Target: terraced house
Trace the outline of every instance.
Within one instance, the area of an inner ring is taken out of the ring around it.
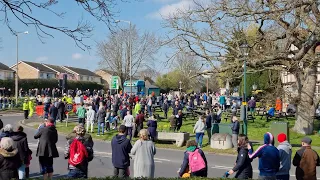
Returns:
[[[4,80],[13,79],[14,77],[14,71],[4,64],[0,62],[0,80]]]
[[[67,73],[67,76],[68,80],[81,81],[86,81],[95,82],[101,84],[101,77],[98,75],[86,69],[79,68],[66,66],[62,66],[47,64],[39,63],[24,61],[20,61],[18,64],[18,75],[20,79],[62,79],[63,75]],[[11,67],[11,69],[15,71],[17,65],[16,64]]]

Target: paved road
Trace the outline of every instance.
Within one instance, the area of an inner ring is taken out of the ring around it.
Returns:
[[[96,141],[94,146],[95,156],[94,160],[90,163],[89,168],[89,177],[99,177],[108,176],[112,175],[113,169],[111,158],[111,147],[109,142]],[[156,177],[176,177],[177,173],[176,172],[182,163],[183,155],[182,151],[175,150],[157,149],[157,153],[155,157],[156,165],[156,169],[155,173]],[[236,158],[235,156],[227,155],[218,155],[206,153],[206,155],[209,165],[209,169],[208,173],[209,177],[221,177],[223,173],[232,168]],[[64,146],[66,142],[65,136],[59,134],[59,141],[57,144],[58,149],[60,154],[59,158],[54,159],[54,163],[55,177],[64,177],[67,173],[67,161],[63,157]],[[29,146],[33,152],[33,159],[31,162],[30,171],[31,177],[40,177],[39,170],[38,160],[35,156],[37,145],[37,140],[34,140],[33,136],[35,132],[35,130],[26,127],[25,131],[28,136]],[[1,117],[5,125],[9,123],[17,125],[19,120],[21,120],[21,116],[5,116],[5,115]],[[257,165],[257,160],[253,160],[254,174],[254,178],[257,178],[258,174]],[[292,178],[290,179],[294,179],[294,170],[291,170]],[[133,165],[133,159],[132,162]]]

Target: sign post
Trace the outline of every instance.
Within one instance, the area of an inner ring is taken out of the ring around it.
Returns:
[[[66,127],[68,127],[69,113],[69,112],[73,110],[73,105],[71,104],[67,104],[66,107],[66,112],[67,110],[66,115]]]
[[[112,89],[117,90],[117,95],[118,93],[118,91],[120,86],[121,80],[120,82],[120,77],[118,76],[113,76],[111,77],[110,90],[110,94]]]

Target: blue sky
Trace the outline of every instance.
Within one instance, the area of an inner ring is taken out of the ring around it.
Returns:
[[[61,33],[52,30],[48,30],[55,38],[47,37],[42,40],[46,43],[42,43],[39,39],[34,28],[30,26],[26,26],[19,22],[15,18],[11,18],[11,24],[16,31],[29,31],[29,34],[19,36],[19,59],[29,61],[72,66],[94,70],[98,68],[99,57],[96,57],[95,42],[106,39],[109,31],[105,24],[98,22],[87,14],[73,1],[62,0],[52,9],[58,12],[67,12],[62,20],[49,13],[44,11],[33,11],[34,15],[38,17],[45,22],[49,22],[54,25],[74,27],[80,18],[90,21],[95,27],[92,38],[88,40],[85,43],[92,46],[91,52],[84,51],[77,47],[72,39]],[[120,2],[119,3],[114,10],[119,10],[118,19],[128,20],[135,24],[140,31],[146,31],[144,30],[155,32],[158,36],[162,36],[167,31],[161,27],[163,22],[160,15],[166,16],[174,12],[178,8],[183,8],[189,5],[192,0],[133,0],[129,3],[123,3],[119,0],[115,0]],[[10,66],[16,63],[16,38],[11,33],[5,24],[0,24],[0,36],[2,39],[0,54],[0,62],[1,62]],[[158,57],[157,61],[164,67],[164,62],[166,59],[165,53],[170,50],[167,48],[162,48],[157,56]],[[127,26],[124,24],[120,26]]]

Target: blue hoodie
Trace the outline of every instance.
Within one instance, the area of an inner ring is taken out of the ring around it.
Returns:
[[[262,176],[276,176],[277,172],[279,171],[280,165],[280,159],[279,150],[275,147],[273,145],[273,136],[271,133],[267,132],[264,136],[264,145],[259,147],[254,153],[251,148],[249,152],[249,157],[252,159],[259,157],[259,171],[260,171],[259,175]]]
[[[115,168],[124,169],[128,168],[130,165],[130,158],[129,153],[131,152],[132,146],[129,139],[127,139],[125,135],[117,135],[115,136],[114,136],[111,142],[112,150],[112,161],[113,165]]]

